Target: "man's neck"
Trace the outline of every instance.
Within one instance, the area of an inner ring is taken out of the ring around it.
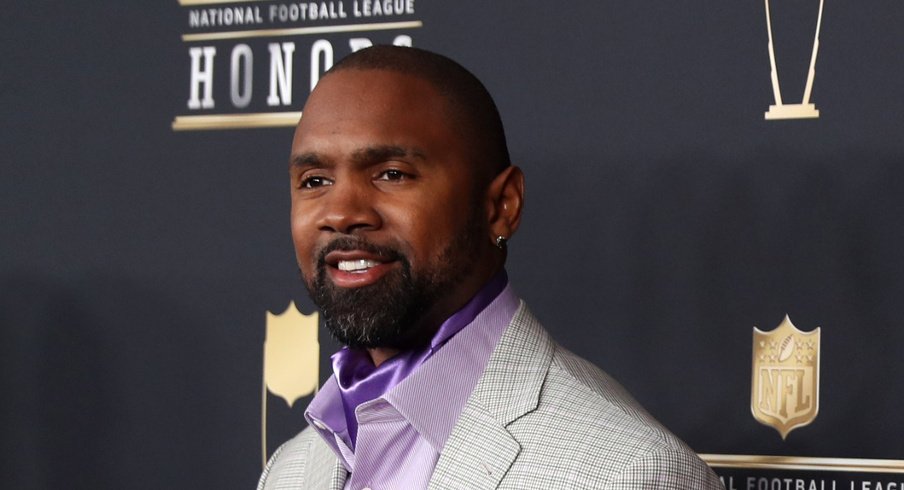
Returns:
[[[400,350],[392,348],[385,348],[381,347],[379,348],[373,348],[367,349],[372,361],[375,367],[379,367],[382,363],[398,354]]]

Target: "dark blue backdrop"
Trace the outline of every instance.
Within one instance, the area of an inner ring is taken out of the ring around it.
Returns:
[[[517,289],[560,342],[605,368],[698,452],[904,459],[900,417],[904,302],[904,168],[902,61],[904,11],[896,1],[826,3],[812,100],[822,114],[815,120],[765,121],[763,115],[772,101],[764,8],[761,2],[576,1],[515,3],[419,0],[412,15],[373,21],[417,20],[422,28],[360,34],[382,43],[409,34],[415,45],[448,54],[474,71],[495,95],[506,125],[513,157],[527,175],[527,207],[522,229],[510,244],[509,274]],[[224,64],[237,40],[185,43],[189,7],[170,2],[31,3],[5,7],[0,76],[0,132],[4,157],[0,182],[0,305],[1,473],[9,488],[250,488],[260,472],[259,397],[265,311],[281,312],[292,299],[307,313],[313,309],[298,280],[288,230],[287,159],[291,128],[177,132],[170,129],[174,116],[188,114],[190,45],[215,45]],[[787,313],[802,330],[823,327],[821,412],[813,424],[792,432],[786,441],[750,416],[751,328],[773,329]],[[803,91],[815,16],[774,0],[777,52],[785,98],[794,103]],[[279,37],[297,42],[293,111],[299,111],[307,92],[310,46],[318,38],[332,41],[337,58],[349,52],[349,33]],[[302,427],[303,401],[293,410],[271,402],[271,449]],[[268,70],[265,40],[250,39],[255,55],[255,110],[265,110]],[[218,111],[233,112],[225,85],[217,87]],[[322,377],[336,344],[322,335]]]

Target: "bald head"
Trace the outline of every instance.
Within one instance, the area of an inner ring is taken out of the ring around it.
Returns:
[[[444,56],[417,48],[379,45],[357,51],[338,62],[323,76],[346,70],[375,70],[396,72],[422,79],[431,84],[446,101],[446,117],[450,117],[451,125],[470,146],[469,152],[474,159],[473,163],[489,180],[511,164],[501,118],[492,97],[484,86],[473,74],[456,62]]]

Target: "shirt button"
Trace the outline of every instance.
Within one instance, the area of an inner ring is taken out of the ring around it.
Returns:
[[[361,489],[363,490],[371,490],[370,487],[365,487],[363,488]]]
[[[317,429],[322,430],[326,430],[326,426],[323,423],[316,419],[314,419],[313,418],[312,423]]]

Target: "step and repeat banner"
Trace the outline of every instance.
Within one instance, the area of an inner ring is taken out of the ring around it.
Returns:
[[[446,54],[472,70],[494,94],[504,120],[513,159],[526,174],[526,210],[521,229],[509,244],[508,274],[515,288],[560,343],[604,368],[715,468],[729,490],[904,490],[904,324],[904,7],[895,1],[843,2],[834,0],[481,2],[474,0],[338,0],[325,2],[171,0],[145,3],[27,4],[6,8],[0,92],[4,162],[0,187],[4,236],[0,261],[2,473],[10,488],[250,488],[256,483],[263,457],[304,427],[303,409],[330,372],[329,356],[340,347],[326,332],[298,277],[289,234],[288,150],[306,98],[325,70],[347,54],[373,44],[416,46]]]

